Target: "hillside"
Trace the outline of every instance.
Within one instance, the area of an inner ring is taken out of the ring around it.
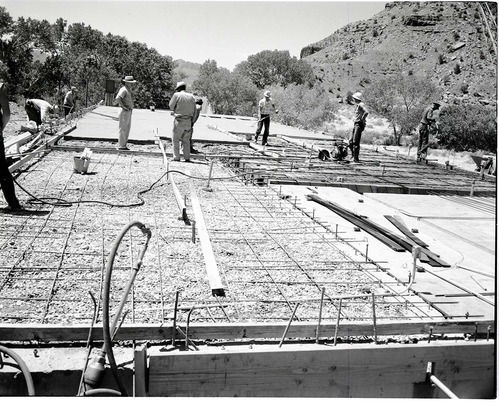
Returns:
[[[194,81],[198,78],[201,65],[198,63],[191,62],[182,60],[183,59],[179,59],[174,61],[174,71],[173,69],[174,78],[178,78],[177,82],[178,81],[184,81],[190,88]]]
[[[464,100],[468,102],[486,104],[496,104],[496,91],[497,39],[494,31],[496,22],[496,3],[479,3],[485,6],[481,11],[477,2],[398,2],[386,4],[385,9],[369,20],[352,23],[338,30],[328,37],[302,49],[301,57],[312,65],[317,79],[325,85],[329,92],[337,97],[344,97],[348,91],[357,91],[368,85],[371,80],[380,75],[386,75],[401,69],[408,74],[426,75],[437,85],[446,101]],[[489,18],[486,22],[492,25],[491,29],[494,36],[494,45],[491,41],[484,15],[490,16],[491,11],[495,19]]]

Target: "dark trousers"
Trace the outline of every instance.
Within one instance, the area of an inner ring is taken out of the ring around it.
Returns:
[[[15,194],[14,182],[11,174],[9,170],[5,156],[5,152],[4,141],[3,137],[0,132],[0,185],[6,201],[11,208],[20,208],[19,202]]]
[[[70,113],[73,111],[73,106],[63,105],[64,111],[64,115],[65,117]]]
[[[363,131],[364,131],[365,125],[364,123],[360,122],[355,122],[351,137],[349,141],[349,145],[348,145],[351,151],[354,161],[359,161],[360,145],[361,136]]]
[[[270,120],[270,115],[266,114],[262,114],[260,119],[258,123],[255,138],[255,143],[258,139],[258,135],[259,136],[262,130],[262,126],[264,129],[262,140],[263,145],[267,144],[268,136],[269,136]]]
[[[417,158],[426,158],[429,140],[429,125],[424,124],[420,124],[418,129],[419,133],[418,147],[417,152]]]
[[[27,114],[28,118],[28,120],[33,121],[37,123],[37,125],[41,125],[42,124],[40,108],[34,103],[30,100],[27,100],[25,104],[25,110]]]

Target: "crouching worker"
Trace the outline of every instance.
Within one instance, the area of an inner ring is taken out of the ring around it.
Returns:
[[[47,120],[50,116],[50,114],[58,114],[59,110],[57,105],[53,105],[46,101],[41,99],[27,99],[25,103],[25,110],[27,114],[29,121],[33,121],[39,126]]]

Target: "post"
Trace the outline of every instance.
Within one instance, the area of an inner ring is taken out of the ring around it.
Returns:
[[[210,182],[212,173],[213,165],[213,160],[211,160],[210,165],[209,174],[208,178],[207,185],[203,190],[208,191],[212,191],[212,189],[210,187]]]
[[[175,346],[176,330],[177,311],[178,305],[179,295],[179,291],[176,291],[176,295],[174,309],[174,314],[172,332],[172,346]]]
[[[295,315],[297,309],[299,305],[299,303],[296,303],[295,307],[288,323],[279,344],[279,348],[281,347],[283,343],[290,326],[293,319]]]
[[[374,340],[375,344],[378,344],[377,337],[376,318],[375,299],[375,294],[373,291],[372,296],[372,300],[373,318],[373,324]]]

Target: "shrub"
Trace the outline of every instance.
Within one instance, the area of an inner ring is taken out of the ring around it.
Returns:
[[[438,62],[440,65],[445,63],[445,59],[443,55],[441,54],[439,54],[438,57]]]
[[[461,70],[460,65],[458,64],[456,64],[454,68],[454,73],[456,74],[460,74]]]
[[[461,85],[460,89],[463,94],[467,94],[469,91],[469,86],[468,84],[465,84]]]
[[[497,121],[495,109],[476,105],[452,105],[447,107],[440,113],[439,124],[440,131],[439,140],[439,145],[458,151],[468,151],[473,152],[479,150],[483,150],[494,153],[497,151]]]

